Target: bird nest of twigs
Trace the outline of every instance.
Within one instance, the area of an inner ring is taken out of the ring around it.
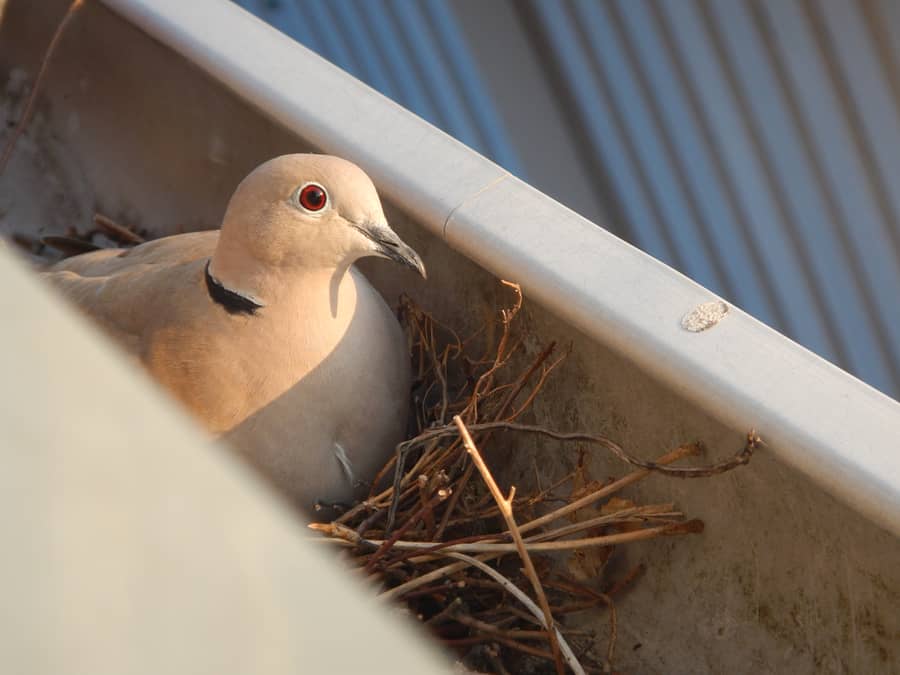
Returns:
[[[566,354],[556,355],[555,344],[547,345],[531,362],[522,362],[515,324],[523,301],[519,286],[503,281],[515,294],[511,306],[498,312],[499,330],[482,330],[465,340],[406,298],[401,299],[400,316],[408,331],[416,381],[413,393],[417,431],[383,467],[368,498],[331,521],[309,525],[346,549],[348,559],[381,586],[381,596],[404,603],[441,643],[456,651],[466,666],[488,672],[613,672],[616,640],[616,598],[642,574],[640,566],[615,579],[602,574],[616,547],[640,540],[702,532],[703,522],[688,518],[671,503],[638,505],[618,493],[654,472],[684,478],[716,475],[748,462],[760,439],[751,432],[743,449],[725,462],[705,467],[678,467],[678,460],[701,452],[698,442],[678,447],[651,462],[636,458],[608,438],[519,423]],[[525,493],[501,492],[479,448],[488,451],[502,439],[505,451],[515,451],[516,439],[525,436],[580,445],[578,466],[557,483]],[[593,481],[583,460],[588,446],[613,454],[631,466],[631,471],[616,479]],[[565,629],[565,616],[590,609],[608,614],[608,633],[599,636]],[[564,555],[576,558],[590,553],[599,576],[573,575],[552,559]],[[497,338],[485,346],[485,337],[494,334]]]

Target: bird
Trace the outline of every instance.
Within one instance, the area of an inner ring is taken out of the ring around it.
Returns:
[[[307,513],[324,505],[348,504],[383,465],[405,433],[411,382],[410,359],[406,339],[394,313],[353,263],[366,255],[389,259],[427,277],[421,257],[389,227],[375,186],[363,170],[345,159],[321,154],[287,154],[262,163],[239,184],[229,201],[219,230],[177,234],[125,249],[104,249],[70,257],[50,267],[43,275],[90,317],[190,411],[212,435],[223,439],[276,484],[290,500]]]

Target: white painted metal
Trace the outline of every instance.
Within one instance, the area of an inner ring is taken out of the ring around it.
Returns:
[[[736,309],[714,330],[695,335],[680,328],[682,314],[714,297],[699,285],[603,231],[504,172],[495,165],[233,5],[212,0],[105,0],[106,4],[201,67],[232,90],[325,151],[353,158],[370,172],[383,192],[433,232],[445,234],[449,243],[493,273],[522,281],[528,293],[557,315],[620,352],[736,429],[756,426],[777,455],[882,526],[900,534],[900,405]]]

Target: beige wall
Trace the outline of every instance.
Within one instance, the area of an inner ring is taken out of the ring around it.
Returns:
[[[324,552],[308,542],[305,529],[242,464],[208,441],[90,328],[56,299],[0,245],[0,374],[0,539],[3,551],[0,566],[0,672],[33,674],[288,673],[444,673],[445,667],[401,619],[380,606]]]

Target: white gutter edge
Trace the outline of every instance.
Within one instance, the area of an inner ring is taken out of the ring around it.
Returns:
[[[716,299],[709,291],[604,231],[515,178],[481,156],[229,2],[211,0],[104,0],[105,4],[199,66],[238,95],[324,151],[349,158],[366,169],[386,197],[402,206],[434,233],[496,275],[522,282],[527,294],[593,338],[611,346],[737,430],[756,428],[778,456],[880,525],[900,535],[900,405],[735,308],[715,328],[696,334],[681,328],[681,317],[700,303]]]

